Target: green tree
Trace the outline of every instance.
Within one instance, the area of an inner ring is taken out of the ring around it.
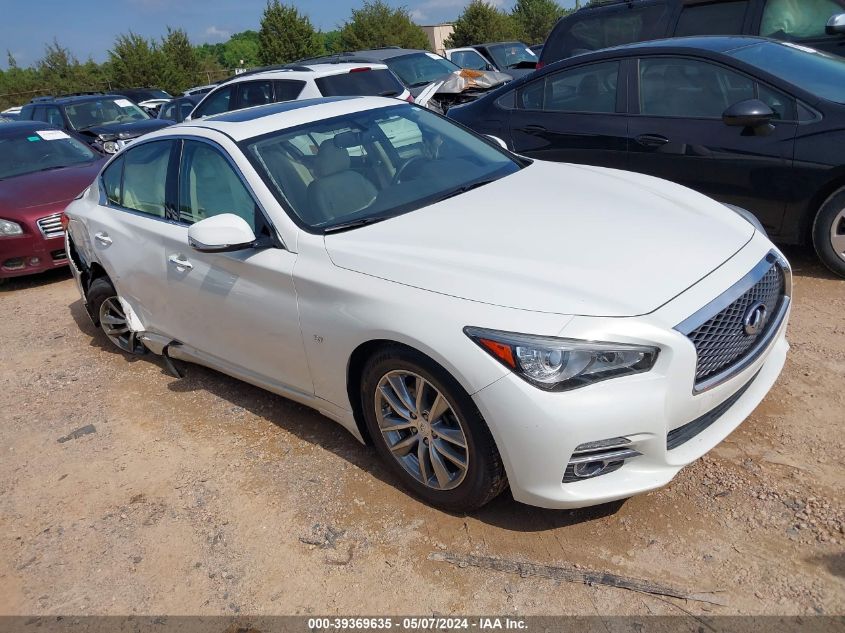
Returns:
[[[164,66],[164,59],[161,51],[154,42],[147,39],[131,31],[127,34],[122,34],[117,37],[113,47],[109,52],[109,62],[108,67],[112,88],[157,87],[163,84]]]
[[[532,44],[544,42],[555,23],[560,17],[569,12],[564,9],[554,0],[517,0],[511,13],[513,19],[517,25],[525,42]]]
[[[321,34],[323,38],[323,44],[324,48],[327,53],[337,53],[343,51],[340,41],[340,30],[331,30],[333,31],[323,32]]]
[[[307,57],[317,56],[323,53],[322,40],[307,16],[300,14],[295,7],[282,4],[277,0],[268,1],[261,22],[259,34],[259,59],[262,64],[281,64]]]
[[[177,94],[189,87],[196,85],[201,69],[200,60],[185,31],[181,29],[172,29],[167,26],[167,35],[163,37],[160,49],[162,68],[162,73],[161,77],[162,83],[159,87],[163,88],[173,94]]]
[[[226,68],[233,69],[239,67],[243,67],[248,68],[260,65],[260,57],[259,55],[261,46],[258,32],[253,30],[248,30],[239,33],[233,34],[229,40],[222,45],[222,55],[220,61]]]
[[[484,43],[517,39],[521,36],[517,23],[510,15],[498,9],[484,0],[472,0],[454,23],[454,31],[445,43],[449,47],[458,47]]]
[[[365,0],[361,8],[352,10],[352,17],[340,30],[339,41],[340,49],[350,51],[388,46],[399,46],[404,48],[429,49],[429,43],[424,31],[412,21],[406,8],[391,8],[382,0]]]

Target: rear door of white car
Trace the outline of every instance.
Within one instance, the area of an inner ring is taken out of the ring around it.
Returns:
[[[212,142],[195,138],[183,140],[179,165],[178,183],[175,189],[179,220],[165,236],[163,257],[166,267],[164,289],[167,329],[170,336],[210,356],[222,367],[231,366],[263,382],[274,383],[308,393],[314,393],[300,329],[296,294],[292,274],[296,256],[274,240],[272,227],[237,168],[223,149]],[[194,222],[223,213],[232,213],[245,219],[262,242],[261,246],[228,253],[205,253],[191,248],[188,243],[188,227]]]
[[[101,197],[98,206],[92,209],[85,220],[96,258],[104,267],[122,299],[128,302],[147,331],[162,332],[164,312],[164,281],[166,273],[164,262],[163,238],[175,225],[167,219],[167,176],[172,161],[176,161],[175,142],[171,140],[160,140],[136,145],[125,151],[104,170],[101,182]]]

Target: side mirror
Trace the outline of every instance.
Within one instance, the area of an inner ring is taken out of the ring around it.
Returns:
[[[729,126],[734,126],[750,128],[757,128],[769,124],[775,118],[775,114],[771,108],[763,102],[757,99],[751,99],[739,102],[729,107],[723,114],[722,118],[724,123]]]
[[[246,249],[252,246],[256,240],[253,230],[243,218],[230,213],[225,213],[200,220],[189,227],[188,234],[189,245],[196,250],[202,252],[228,252]]]
[[[841,14],[836,14],[830,17],[826,24],[825,30],[826,34],[831,35],[845,34],[845,13],[839,13]]]
[[[508,146],[507,145],[504,140],[494,135],[486,134],[487,137],[495,142],[505,150],[509,150]]]

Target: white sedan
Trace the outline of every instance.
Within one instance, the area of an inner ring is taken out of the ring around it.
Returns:
[[[683,467],[713,448],[747,417],[772,387],[785,361],[791,278],[789,265],[764,234],[732,210],[690,190],[655,178],[607,169],[527,160],[423,108],[386,99],[365,97],[288,102],[238,111],[150,133],[113,157],[95,182],[67,208],[69,258],[90,316],[112,342],[127,353],[155,352],[175,371],[172,359],[200,363],[317,409],[375,448],[407,488],[429,503],[456,512],[480,507],[508,486],[517,501],[552,508],[571,508],[616,500],[665,485]]]

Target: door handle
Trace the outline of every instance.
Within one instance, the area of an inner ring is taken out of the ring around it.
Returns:
[[[547,128],[543,126],[535,124],[528,124],[522,128],[525,132],[534,133],[543,133],[547,131]]]
[[[108,246],[112,244],[112,240],[107,233],[103,232],[99,232],[94,235],[95,239],[99,242],[104,246]]]
[[[668,144],[670,140],[664,136],[657,134],[644,134],[636,137],[636,142],[645,147],[656,148]]]
[[[190,262],[180,254],[176,254],[169,256],[168,261],[177,268],[190,270],[194,267]]]

